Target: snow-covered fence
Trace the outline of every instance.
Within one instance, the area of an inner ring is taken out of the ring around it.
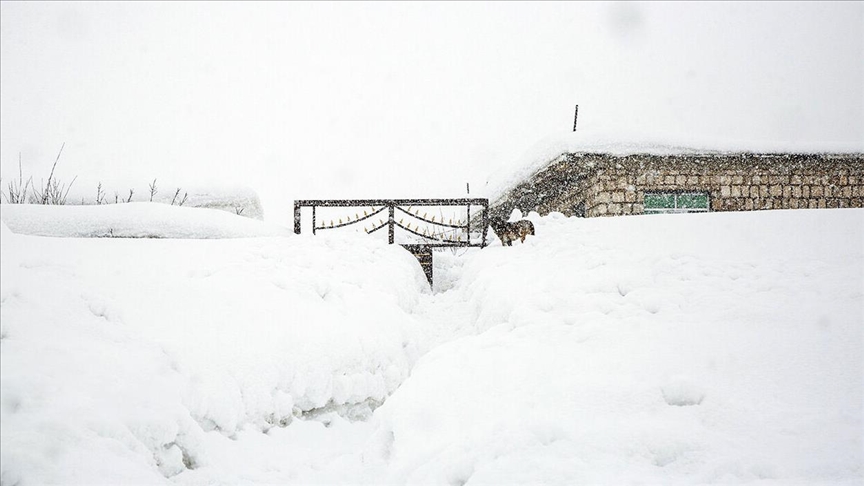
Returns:
[[[411,241],[398,243],[415,256],[423,269],[428,281],[432,285],[432,249],[451,247],[486,247],[489,222],[489,204],[486,198],[460,198],[458,199],[380,199],[358,200],[296,200],[294,204],[294,232],[299,235],[302,230],[302,211],[304,207],[311,209],[311,227],[312,233],[363,224],[366,233],[372,234],[387,227],[388,232],[388,244],[396,243],[396,231],[398,227]],[[354,217],[349,213],[327,225],[318,221],[318,208],[355,208]],[[428,211],[432,207],[465,210],[464,220],[460,218],[444,220],[443,212],[437,221],[435,215],[428,217]],[[472,227],[472,208],[481,212],[478,218],[476,211]],[[365,229],[365,224],[372,223],[372,229]],[[421,216],[420,212],[424,207],[428,210]],[[383,216],[386,211],[386,222]]]

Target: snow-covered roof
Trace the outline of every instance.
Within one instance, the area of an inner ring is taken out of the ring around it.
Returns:
[[[574,153],[604,154],[614,156],[624,156],[640,154],[668,156],[683,155],[714,154],[718,155],[744,153],[789,154],[864,154],[864,140],[856,142],[784,141],[762,141],[729,140],[681,135],[671,135],[639,133],[625,131],[582,130],[574,132],[566,132],[552,135],[543,139],[517,158],[488,177],[483,194],[493,202],[501,197],[504,193],[550,164],[563,154]]]

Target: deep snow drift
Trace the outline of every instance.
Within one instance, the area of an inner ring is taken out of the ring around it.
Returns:
[[[81,483],[280,484],[338,483],[457,484],[689,483],[858,484],[864,477],[862,405],[864,382],[864,211],[846,209],[580,219],[552,216],[534,219],[538,235],[512,247],[436,254],[436,289],[431,293],[415,260],[404,250],[355,234],[212,240],[46,238],[13,234],[2,224],[0,299],[0,459],[3,484]]]

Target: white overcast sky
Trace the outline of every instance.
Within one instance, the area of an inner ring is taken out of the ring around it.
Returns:
[[[139,2],[49,3],[0,2],[0,167],[4,181],[16,175],[19,152],[26,174],[45,177],[62,142],[67,143],[58,173],[68,179],[77,174],[81,191],[101,180],[112,190],[135,182],[141,192],[154,177],[174,185],[245,185],[261,193],[268,219],[287,220],[293,198],[462,196],[467,181],[480,188],[489,172],[516,158],[545,136],[571,131],[574,104],[580,104],[579,129],[627,130],[745,140],[854,142],[864,140],[864,2],[677,3],[275,3]]]

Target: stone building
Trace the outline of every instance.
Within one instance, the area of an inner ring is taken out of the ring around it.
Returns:
[[[531,176],[518,183],[492,204],[493,215],[506,217],[516,207],[523,212],[538,211],[541,215],[556,211],[569,215],[589,217],[671,212],[742,211],[754,210],[810,208],[864,208],[864,153],[812,154],[788,153],[732,153],[640,154],[618,155],[603,153],[586,152],[562,154]]]

